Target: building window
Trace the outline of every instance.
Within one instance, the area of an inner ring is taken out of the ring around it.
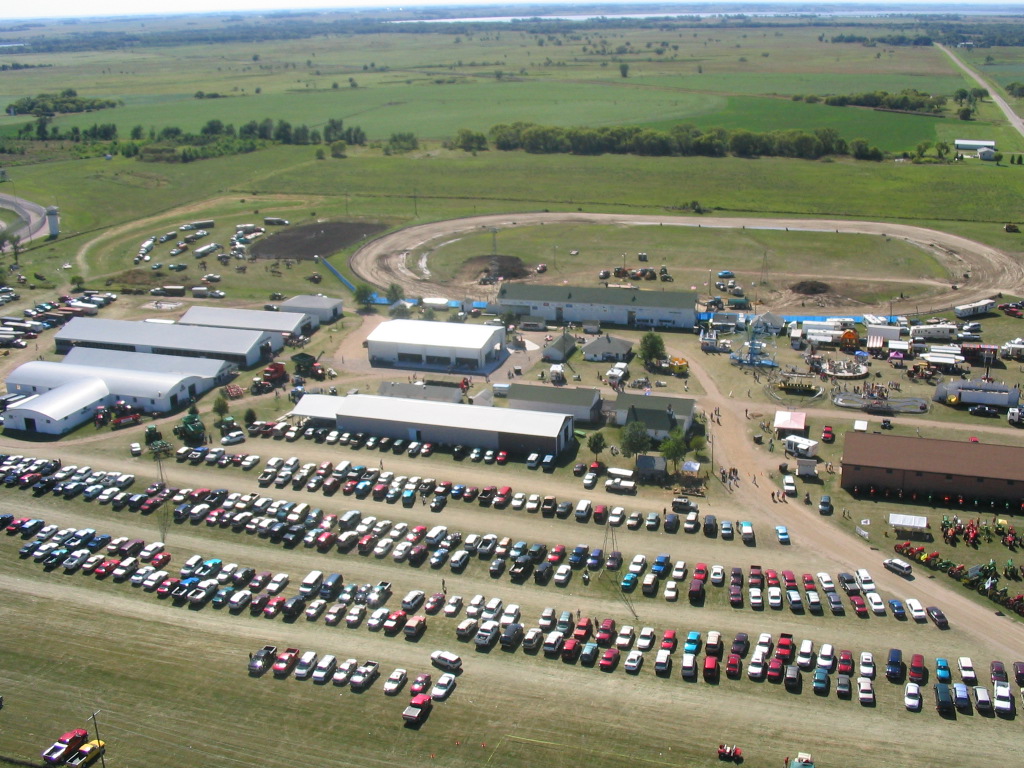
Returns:
[[[892,474],[894,470],[891,468],[886,468],[886,474]]]
[[[923,475],[923,473],[919,471],[917,472],[915,472],[915,476],[918,477],[922,477]]]
[[[946,474],[945,477],[946,480],[952,480],[953,478],[954,477],[950,474]]]

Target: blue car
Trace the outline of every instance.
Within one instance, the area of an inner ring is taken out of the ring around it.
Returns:
[[[898,620],[906,620],[906,613],[903,605],[900,600],[894,599],[890,599],[888,602],[889,607],[894,617]]]
[[[936,680],[940,683],[951,683],[951,671],[949,663],[947,659],[940,657],[936,658]]]
[[[790,537],[786,526],[779,525],[775,527],[776,533],[780,544],[786,545],[790,544]]]
[[[684,653],[698,653],[701,646],[701,635],[699,631],[689,631],[684,644]]]
[[[576,567],[582,566],[585,562],[588,556],[589,548],[585,545],[578,545],[573,550],[568,559],[568,562],[571,566]]]
[[[602,548],[595,548],[591,553],[587,563],[588,568],[592,570],[596,570],[601,568],[604,560],[604,554]]]
[[[659,554],[656,558],[654,564],[652,565],[651,572],[660,578],[664,578],[671,570],[671,563],[670,556],[666,554]]]
[[[717,276],[720,278],[734,278],[735,276],[733,272],[729,270],[723,270],[719,271]]]
[[[628,592],[635,590],[638,582],[638,575],[631,573],[626,573],[621,582],[621,587],[623,591]]]
[[[452,499],[461,499],[464,494],[466,486],[461,484],[457,484],[451,488],[450,495]]]

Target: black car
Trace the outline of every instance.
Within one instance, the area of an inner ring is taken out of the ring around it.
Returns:
[[[926,609],[926,611],[929,617],[939,629],[948,629],[949,626],[948,621],[942,610],[935,606],[931,606]]]
[[[564,501],[557,504],[555,511],[555,513],[558,518],[563,519],[567,518],[573,511],[573,507],[572,502]]]
[[[495,558],[491,563],[489,567],[489,572],[492,578],[499,578],[504,572],[506,564],[506,560],[503,558]]]
[[[995,417],[999,416],[999,411],[993,407],[985,405],[974,405],[969,408],[968,411],[971,415],[986,417]]]

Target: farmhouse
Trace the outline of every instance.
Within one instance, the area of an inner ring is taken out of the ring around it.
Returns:
[[[967,499],[996,499],[1019,503],[1024,496],[1024,447],[855,432],[846,435],[841,467],[841,486],[850,493],[866,493],[871,488],[902,492],[905,500],[913,493],[926,498],[928,494],[955,496],[962,495]]]
[[[504,328],[484,325],[412,320],[390,320],[382,323],[368,335],[366,344],[371,365],[464,372],[489,372],[498,366],[507,356]]]
[[[234,367],[224,361],[81,348],[73,350],[63,362],[31,361],[13,370],[6,380],[8,392],[29,395],[7,411],[5,417],[5,428],[50,435],[61,435],[90,420],[98,406],[108,406],[123,401],[149,412],[163,413],[183,407],[214,387],[228,380],[234,371]]]
[[[523,456],[533,453],[559,455],[573,440],[574,421],[572,415],[502,408],[354,394],[346,397],[319,395],[304,395],[291,412],[294,417],[309,417],[321,422],[331,422],[337,429],[448,446],[461,445],[504,451]]]
[[[564,362],[569,359],[576,349],[576,342],[574,337],[568,334],[560,334],[552,339],[545,347],[542,354],[542,360],[549,362],[560,363]]]
[[[653,327],[684,330],[692,330],[696,324],[696,294],[691,292],[645,291],[633,288],[598,288],[575,286],[533,285],[521,283],[511,283],[500,287],[496,301],[503,311],[511,311],[517,314],[544,318],[546,322],[562,325],[568,323],[615,325],[630,327]]]
[[[312,295],[308,294],[294,296],[284,301],[279,306],[281,312],[297,313],[310,315],[318,319],[321,325],[334,322],[342,317],[343,311],[343,303],[341,299],[325,296],[321,294]]]
[[[994,149],[985,147],[977,149],[977,158],[984,161],[994,161],[996,158],[996,153]]]
[[[253,310],[208,306],[191,306],[179,320],[179,325],[186,325],[253,330],[264,331],[292,336],[308,336],[319,327],[319,319],[306,313]]]
[[[84,347],[186,357],[219,359],[234,363],[241,367],[251,367],[273,358],[274,353],[283,348],[283,339],[280,335],[260,331],[181,325],[156,324],[144,322],[80,317],[72,319],[55,334],[55,345],[57,354],[65,354],[75,347]]]
[[[585,360],[595,362],[628,362],[632,354],[632,342],[625,339],[603,334],[587,342],[581,349]]]
[[[578,387],[574,388],[530,385],[515,382],[509,385],[508,396],[510,407],[520,409],[572,415],[577,422],[586,423],[593,423],[599,420],[601,412],[601,398],[598,389]]]
[[[658,395],[641,395],[626,393],[620,393],[614,404],[615,422],[619,427],[637,421],[643,422],[647,427],[648,435],[655,440],[665,440],[673,429],[679,428],[685,435],[690,429],[693,422],[693,414],[695,403],[693,399]]]

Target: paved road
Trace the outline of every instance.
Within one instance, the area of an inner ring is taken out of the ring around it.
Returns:
[[[35,239],[47,236],[46,213],[45,207],[27,200],[7,194],[0,193],[0,208],[11,210],[21,219],[22,223],[7,233],[11,235],[17,234],[21,235],[21,244],[25,245]],[[0,222],[0,232],[7,228]]]
[[[1024,137],[1024,121],[1012,109],[999,93],[993,89],[984,77],[961,61],[951,50],[937,43],[938,48],[948,55],[961,70],[978,83],[979,86],[988,90],[993,101],[1003,112],[1009,123]]]

